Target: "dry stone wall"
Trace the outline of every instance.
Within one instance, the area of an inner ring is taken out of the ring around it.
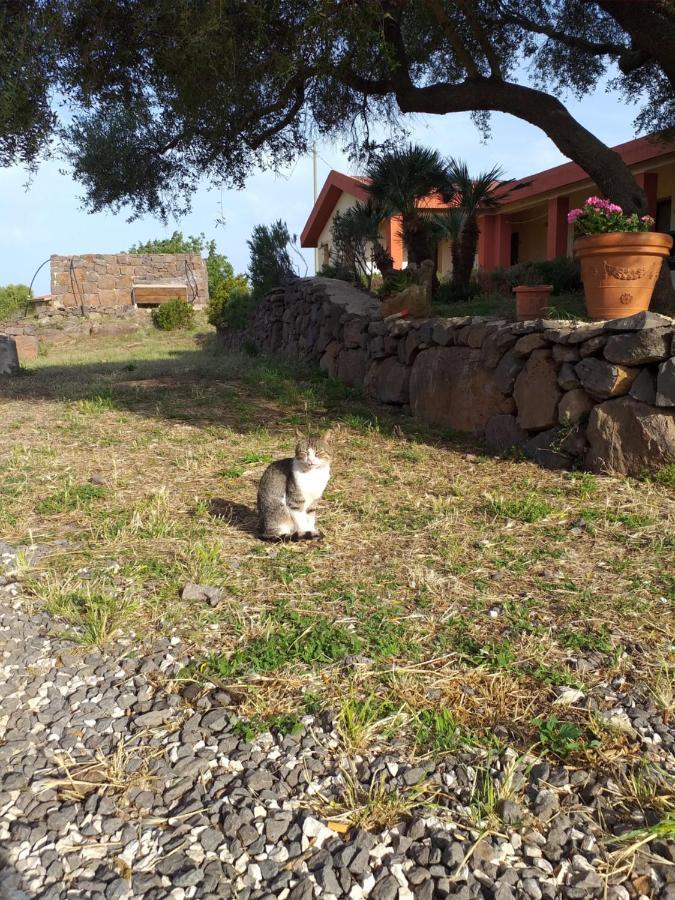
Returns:
[[[125,306],[116,309],[109,313],[72,311],[51,309],[41,312],[38,318],[17,316],[11,319],[0,322],[0,342],[4,340],[12,341],[18,355],[18,362],[23,365],[38,357],[41,348],[68,344],[90,336],[112,336],[132,334],[144,325],[150,324],[150,310]]]
[[[586,467],[597,472],[608,470],[635,475],[675,462],[675,320],[652,312],[605,323],[563,322],[551,319],[517,323],[479,316],[444,319],[381,321],[376,300],[346,283],[326,278],[299,279],[269,294],[258,308],[247,334],[222,332],[224,345],[236,348],[251,339],[260,351],[315,360],[328,375],[360,387],[373,399],[400,407],[424,421],[480,436],[490,451],[499,454],[518,449],[543,466],[554,468]]]
[[[199,254],[133,254],[124,253],[111,255],[97,254],[85,254],[74,256],[63,256],[53,255],[50,260],[51,268],[51,294],[54,303],[68,309],[92,309],[107,311],[132,304],[132,286],[146,284],[179,283],[187,285],[189,299],[197,306],[204,306],[208,300],[208,282],[205,262]]]

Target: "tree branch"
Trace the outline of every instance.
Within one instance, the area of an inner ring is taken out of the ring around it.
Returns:
[[[607,42],[594,42],[578,36],[569,34],[544,23],[537,22],[511,10],[507,7],[501,7],[501,21],[521,27],[530,32],[546,36],[573,49],[577,49],[593,55],[607,55],[617,57],[632,50],[629,46]]]
[[[645,196],[618,155],[579,123],[556,98],[542,91],[510,82],[485,78],[467,80],[459,84],[438,83],[422,87],[413,86],[407,90],[394,92],[397,102],[402,112],[440,114],[481,110],[502,112],[513,115],[543,130],[566,157],[573,159],[596,183],[604,193],[628,210],[645,210]]]
[[[476,15],[471,3],[467,3],[467,0],[457,0],[458,5],[460,6],[469,25],[490,66],[491,74],[493,78],[502,78],[501,65],[496,53],[481,23]]]
[[[473,79],[480,79],[482,76],[473,58],[462,41],[455,27],[443,8],[441,0],[424,0],[424,4],[433,14],[460,62],[464,67],[469,77]]]

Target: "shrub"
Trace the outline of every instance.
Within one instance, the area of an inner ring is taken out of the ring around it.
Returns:
[[[254,228],[251,237],[247,242],[250,252],[249,274],[253,295],[257,301],[271,290],[284,284],[296,274],[289,252],[289,246],[291,239],[286,223],[278,219],[271,226],[259,225]]]
[[[481,294],[481,287],[478,282],[473,280],[466,284],[461,284],[451,279],[440,283],[433,298],[435,304],[446,304],[469,301]]]
[[[226,301],[217,307],[209,305],[209,321],[218,328],[227,327],[234,329],[243,329],[248,325],[259,302],[247,288],[238,288],[230,292]]]
[[[4,287],[0,287],[0,321],[23,311],[30,296],[30,290],[28,286],[20,284],[10,284]]]
[[[576,293],[582,291],[579,262],[568,257],[562,256],[555,259],[520,263],[510,267],[495,269],[490,275],[494,289],[503,294],[510,295],[514,286],[518,284],[553,284],[553,295]]]
[[[191,328],[194,324],[194,311],[192,307],[185,299],[178,297],[174,297],[164,302],[152,311],[152,319],[154,326],[161,330],[168,331]]]
[[[219,282],[213,292],[210,292],[209,302],[207,310],[207,318],[209,322],[216,327],[222,324],[224,320],[223,317],[225,308],[235,295],[245,294],[249,294],[248,282],[245,276],[235,276],[230,279],[225,279]]]

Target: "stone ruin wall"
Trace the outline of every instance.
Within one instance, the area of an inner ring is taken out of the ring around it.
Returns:
[[[651,313],[603,323],[566,322],[549,320],[515,323],[477,315],[447,319],[381,321],[377,301],[348,284],[328,279],[299,279],[269,294],[258,308],[247,333],[222,332],[224,346],[239,348],[245,340],[252,340],[260,351],[315,360],[328,375],[363,389],[367,397],[399,407],[426,422],[479,436],[492,454],[520,451],[538,463],[549,468],[583,467],[596,472],[611,471],[637,476],[675,461],[675,319]]]
[[[188,297],[199,307],[205,306],[208,300],[208,282],[205,261],[199,254],[134,254],[122,253],[113,255],[89,254],[51,257],[51,294],[54,303],[67,309],[93,309],[105,312],[132,305],[132,285],[139,284],[181,282],[188,284]],[[186,278],[186,265],[191,275]]]

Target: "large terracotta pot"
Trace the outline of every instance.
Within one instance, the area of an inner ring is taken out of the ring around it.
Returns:
[[[673,240],[669,235],[652,232],[617,232],[578,237],[574,243],[574,254],[580,259],[586,306],[589,317],[595,320],[623,318],[648,309],[651,298],[664,258],[668,256]]]
[[[516,313],[518,321],[524,321],[541,318],[545,317],[546,311],[550,304],[550,295],[554,286],[542,284],[540,285],[520,285],[514,286],[513,291],[516,296]]]

